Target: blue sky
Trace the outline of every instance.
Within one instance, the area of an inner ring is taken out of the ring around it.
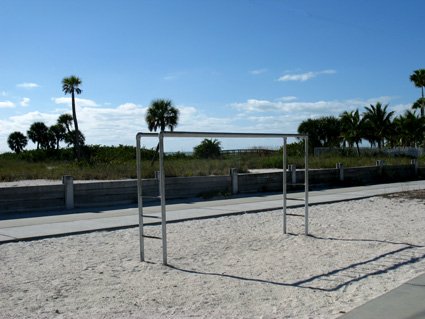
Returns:
[[[143,116],[150,102],[158,98],[171,99],[181,112],[180,123],[176,129],[182,131],[210,131],[295,133],[301,120],[327,115],[335,115],[380,101],[399,113],[409,108],[421,93],[408,79],[415,69],[425,68],[425,47],[423,23],[425,16],[425,1],[421,0],[225,0],[131,0],[113,1],[1,0],[0,25],[0,152],[8,151],[7,136],[14,131],[25,132],[34,121],[42,121],[51,126],[60,114],[70,113],[70,99],[61,92],[61,81],[65,76],[76,75],[82,79],[82,93],[77,101],[77,117],[88,144],[116,145],[121,144],[134,145],[136,132],[148,130]],[[273,145],[275,141],[234,141],[222,141],[224,149],[248,146]],[[166,145],[169,151],[190,150],[192,146],[188,141],[177,140]],[[153,146],[154,141],[146,141],[147,146]],[[31,141],[27,148],[35,148]]]

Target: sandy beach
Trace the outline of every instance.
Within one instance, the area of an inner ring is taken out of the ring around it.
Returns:
[[[310,229],[312,236],[303,236],[303,209],[289,209],[288,228],[291,234],[282,235],[282,217],[280,211],[275,211],[168,224],[168,255],[170,267],[161,265],[160,240],[146,240],[146,263],[139,262],[138,228],[118,231],[101,232],[35,241],[4,244],[0,246],[0,318],[335,318],[415,277],[425,271],[425,203],[415,198],[397,197],[392,198],[376,197],[368,199],[314,206],[310,210]],[[151,226],[145,231],[150,235],[159,235],[159,226]]]

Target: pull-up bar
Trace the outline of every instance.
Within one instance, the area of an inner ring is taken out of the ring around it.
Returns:
[[[139,225],[140,247],[140,257],[141,261],[145,261],[144,251],[143,208],[141,162],[141,141],[142,137],[158,137],[159,141],[159,160],[160,168],[159,185],[161,205],[161,220],[163,260],[163,264],[167,266],[167,244],[166,221],[165,183],[164,156],[164,138],[169,137],[200,138],[204,138],[208,137],[213,138],[283,138],[283,229],[283,233],[287,233],[286,207],[287,201],[286,193],[287,193],[286,183],[287,163],[287,138],[300,138],[305,140],[305,175],[304,179],[305,193],[305,235],[308,235],[308,190],[309,186],[308,177],[308,136],[297,134],[261,133],[241,133],[219,132],[171,132],[145,133],[139,132],[136,136],[137,180],[138,192]]]

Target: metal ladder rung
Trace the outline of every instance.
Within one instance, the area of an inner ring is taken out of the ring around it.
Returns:
[[[142,215],[142,217],[153,218],[157,219],[161,219],[161,217],[160,216],[146,215]]]
[[[142,200],[143,198],[150,199],[160,199],[160,196],[142,196]]]
[[[290,200],[301,201],[305,201],[305,199],[301,198],[288,198],[288,197],[285,199]]]
[[[157,236],[143,235],[142,237],[146,238],[155,239],[162,239],[162,237]]]

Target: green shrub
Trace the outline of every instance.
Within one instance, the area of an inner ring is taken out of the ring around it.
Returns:
[[[216,139],[204,139],[200,144],[193,149],[194,157],[199,158],[216,158],[220,157],[221,153],[221,142]]]

